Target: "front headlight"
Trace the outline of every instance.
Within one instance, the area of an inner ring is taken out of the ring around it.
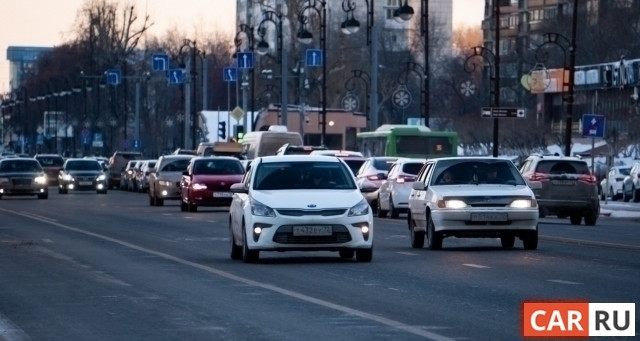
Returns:
[[[47,180],[46,176],[42,175],[35,178],[34,181],[37,184],[43,184],[41,185],[47,184]]]
[[[439,200],[437,205],[439,208],[460,209],[467,207],[467,205],[464,201],[457,199],[449,199],[447,200]]]
[[[104,174],[102,174],[98,176],[97,179],[99,181],[107,180],[106,179],[106,175]]]
[[[254,199],[250,200],[251,209],[251,213],[256,216],[276,217],[275,212],[272,208],[271,208]]]
[[[66,181],[70,181],[74,179],[73,178],[72,176],[68,174],[64,174],[62,177],[62,179]]]
[[[537,207],[537,201],[534,199],[517,199],[512,202],[509,206],[512,208],[533,208]]]
[[[369,209],[370,207],[368,203],[365,199],[362,199],[361,201],[349,209],[348,214],[348,216],[357,216],[366,215],[369,213]]]

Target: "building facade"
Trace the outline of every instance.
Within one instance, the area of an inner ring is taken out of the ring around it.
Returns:
[[[44,53],[52,51],[53,47],[39,47],[17,46],[9,46],[6,53],[6,57],[9,62],[10,91],[17,89],[22,85],[27,73],[32,70],[39,57]]]

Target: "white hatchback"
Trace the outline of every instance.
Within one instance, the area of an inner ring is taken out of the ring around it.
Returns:
[[[358,188],[353,175],[343,160],[328,156],[298,155],[263,156],[254,159],[242,182],[231,185],[231,190],[234,194],[230,209],[231,259],[242,259],[246,262],[258,262],[260,251],[338,251],[341,257],[347,259],[355,256],[358,261],[367,262],[372,261],[373,241],[373,216],[370,208],[361,191],[377,190],[373,187]]]
[[[398,218],[400,212],[407,212],[409,206],[408,201],[412,188],[412,184],[416,179],[418,173],[427,159],[418,158],[399,158],[390,168],[386,178],[382,183],[379,189],[377,202],[378,206],[376,211],[378,217],[386,217],[388,213],[392,218]]]
[[[451,157],[428,160],[419,173],[417,181],[413,183],[409,201],[409,211],[408,222],[412,248],[422,248],[426,237],[429,249],[436,250],[441,249],[444,237],[457,237],[472,238],[476,237],[493,238],[500,238],[502,248],[513,248],[516,236],[523,241],[524,249],[531,250],[536,249],[538,244],[538,205],[534,194],[514,165],[510,160],[490,157]]]

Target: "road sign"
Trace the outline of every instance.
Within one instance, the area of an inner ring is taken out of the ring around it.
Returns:
[[[171,69],[167,71],[167,75],[169,84],[180,84],[184,83],[184,73],[183,69]]]
[[[223,80],[226,82],[236,82],[237,80],[237,69],[232,67],[227,67],[223,68]]]
[[[526,118],[526,114],[525,109],[521,108],[496,107],[495,107],[483,107],[481,110],[481,117],[484,118]]]
[[[133,139],[133,148],[138,149],[141,147],[141,140],[139,139]]]
[[[307,67],[321,67],[323,64],[324,60],[323,51],[320,49],[307,49],[306,52],[306,59],[305,57]]]
[[[585,114],[582,118],[582,137],[593,137],[604,138],[605,127],[606,121],[604,116],[600,115]]]
[[[237,62],[238,68],[243,69],[252,69],[253,67],[253,53],[251,52],[239,52],[241,53],[237,53]]]
[[[169,63],[169,58],[168,54],[163,53],[159,53],[157,54],[153,54],[152,59],[152,69],[155,71],[165,71],[168,69]]]
[[[237,106],[232,110],[231,115],[236,121],[238,121],[244,117],[245,113],[243,109]]]
[[[121,83],[121,77],[122,79],[121,71],[118,69],[110,69],[106,71],[107,82],[110,86],[111,85],[115,86]]]

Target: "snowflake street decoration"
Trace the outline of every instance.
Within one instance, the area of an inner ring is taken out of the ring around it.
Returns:
[[[461,93],[466,96],[468,97],[474,94],[475,92],[476,86],[471,81],[467,81],[461,84]]]
[[[399,87],[393,94],[393,102],[395,106],[401,109],[405,109],[406,108],[410,105],[412,100],[411,95],[407,90],[406,87]]]
[[[359,102],[357,97],[353,94],[349,93],[343,98],[342,103],[343,108],[347,111],[351,111],[352,112],[357,110],[359,106]]]

